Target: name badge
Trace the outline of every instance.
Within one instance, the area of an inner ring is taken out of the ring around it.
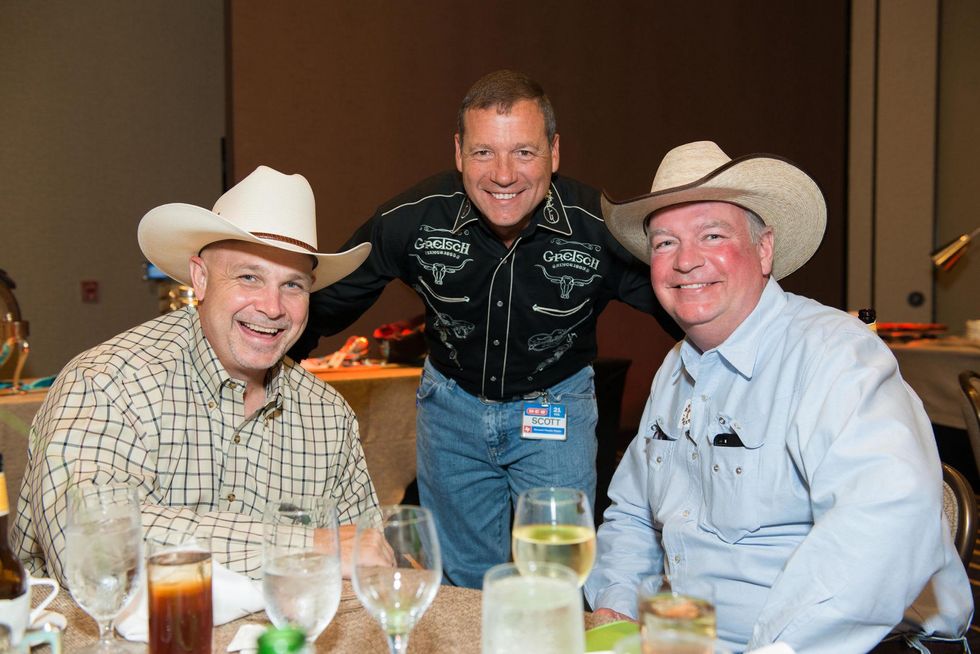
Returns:
[[[522,438],[536,440],[566,440],[567,436],[566,429],[567,422],[566,407],[562,404],[546,404],[538,402],[525,402],[523,411],[522,428]]]

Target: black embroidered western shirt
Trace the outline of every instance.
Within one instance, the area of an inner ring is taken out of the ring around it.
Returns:
[[[414,289],[424,303],[426,316],[425,332],[431,364],[471,394],[495,400],[511,399],[548,388],[588,365],[596,356],[596,320],[610,299],[619,299],[647,313],[655,313],[660,323],[675,329],[657,303],[649,282],[649,270],[614,239],[602,220],[597,190],[570,179],[553,175],[549,196],[537,207],[530,222],[509,248],[490,230],[466,194],[459,173],[449,172],[431,177],[380,207],[343,247],[369,242],[374,246],[369,257],[355,273],[311,296],[309,327],[290,353],[297,360],[308,355],[321,335],[336,334],[347,327],[375,302],[387,284],[396,277]]]

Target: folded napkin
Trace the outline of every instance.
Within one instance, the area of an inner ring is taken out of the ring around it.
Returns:
[[[232,571],[217,562],[212,562],[212,598],[213,622],[215,626],[229,622],[265,608],[260,581],[255,581],[244,575]],[[115,625],[120,634],[128,640],[144,642],[148,641],[148,613],[145,583],[138,596],[117,619]]]
[[[778,642],[753,650],[748,654],[795,654],[795,650],[787,644],[782,642]]]
[[[62,614],[54,611],[44,610],[37,617],[30,625],[30,629],[35,630],[39,630],[48,625],[52,627],[64,631],[67,627],[67,618]]]
[[[258,651],[258,639],[269,627],[269,625],[251,624],[246,624],[241,626],[232,640],[226,648],[226,652],[240,652],[247,654]]]

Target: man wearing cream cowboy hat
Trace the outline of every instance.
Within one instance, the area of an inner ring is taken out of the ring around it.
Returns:
[[[651,264],[651,283],[660,302],[687,334],[670,352],[653,382],[640,427],[609,487],[611,505],[599,532],[597,562],[584,590],[597,613],[635,618],[637,585],[644,576],[666,574],[679,593],[694,579],[707,580],[713,588],[719,638],[737,649],[751,649],[782,640],[799,652],[903,651],[905,639],[879,646],[890,632],[957,639],[967,629],[972,609],[971,589],[943,518],[940,464],[930,424],[919,400],[904,383],[889,349],[857,319],[811,300],[784,292],[777,281],[806,263],[820,244],[826,224],[825,200],[814,181],[790,162],[767,154],[731,159],[710,141],[676,147],[661,162],[650,193],[622,203],[604,199],[603,210],[609,229],[635,256]]]
[[[366,244],[338,254],[318,253],[314,196],[306,178],[260,167],[218,199],[212,211],[186,204],[168,204],[153,209],[139,222],[138,239],[144,255],[174,279],[193,286],[200,303],[141,324],[74,358],[59,375],[32,425],[29,461],[12,536],[15,550],[33,573],[45,569],[64,583],[63,558],[69,485],[131,485],[139,490],[145,536],[165,540],[175,530],[209,533],[215,559],[237,572],[257,576],[260,570],[262,514],[267,497],[326,494],[336,500],[341,524],[342,553],[351,547],[354,519],[378,503],[363,457],[354,412],[336,392],[284,356],[306,325],[310,292],[329,285],[359,267],[371,248]]]

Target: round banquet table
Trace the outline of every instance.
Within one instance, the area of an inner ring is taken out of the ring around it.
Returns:
[[[434,601],[411,634],[408,652],[418,654],[479,654],[481,647],[481,591],[443,585],[440,589]],[[362,607],[354,595],[350,582],[344,580],[341,605],[335,618],[317,641],[317,651],[338,654],[388,654],[387,641],[378,624]],[[62,590],[49,608],[66,616],[69,625],[63,635],[63,649],[68,654],[96,641],[98,636],[97,624]],[[239,628],[246,623],[270,624],[264,612],[258,612],[214,629],[213,652],[224,652]],[[585,612],[586,630],[607,621]]]

